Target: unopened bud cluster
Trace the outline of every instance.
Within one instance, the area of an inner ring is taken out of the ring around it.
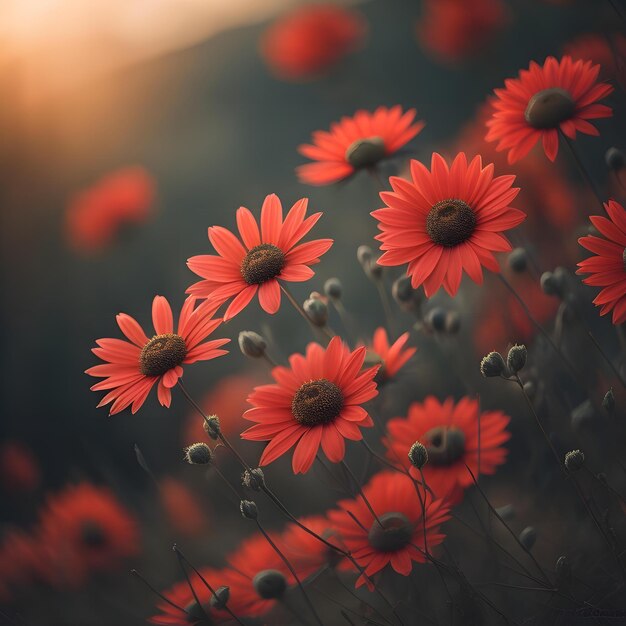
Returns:
[[[487,354],[481,361],[480,366],[481,374],[485,377],[502,377],[507,378],[518,373],[525,366],[527,359],[527,350],[525,346],[516,344],[511,347],[508,352],[506,362],[501,354],[497,351],[493,351]]]
[[[213,453],[209,446],[206,443],[199,442],[192,444],[185,449],[185,459],[189,464],[196,465],[207,465],[211,463],[213,459]]]

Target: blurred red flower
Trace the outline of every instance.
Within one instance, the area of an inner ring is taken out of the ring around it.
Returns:
[[[574,61],[568,56],[564,56],[560,61],[553,57],[548,57],[542,67],[532,60],[528,70],[521,70],[517,78],[507,79],[504,88],[494,90],[497,99],[492,102],[496,113],[487,122],[488,132],[485,139],[497,142],[496,149],[500,151],[508,150],[508,161],[513,164],[527,154],[541,138],[546,156],[552,161],[557,157],[559,143],[559,132],[571,139],[575,139],[577,131],[589,135],[597,136],[600,132],[587,120],[610,117],[612,113],[611,107],[597,103],[613,91],[612,85],[597,82],[600,66],[588,61]]]
[[[600,314],[605,315],[612,311],[612,322],[616,325],[626,322],[626,211],[623,206],[615,201],[611,200],[603,205],[609,217],[599,216],[591,216],[590,220],[595,227],[605,238],[590,236],[579,238],[579,244],[596,255],[579,262],[577,274],[591,274],[582,280],[585,284],[602,288],[599,294],[594,300],[594,304],[601,306]]]
[[[482,284],[483,278],[482,266],[494,272],[501,271],[493,253],[511,250],[511,246],[503,232],[520,224],[526,217],[524,213],[510,206],[520,190],[512,186],[515,180],[514,175],[494,177],[494,167],[490,164],[484,167],[480,156],[475,157],[469,164],[464,153],[459,153],[449,167],[441,155],[433,153],[430,171],[416,159],[411,161],[411,182],[394,176],[389,179],[394,192],[382,192],[380,196],[386,206],[371,213],[379,222],[378,227],[382,232],[376,236],[384,253],[377,261],[382,266],[395,266],[408,264],[407,275],[411,276],[413,289],[423,285],[427,297],[434,295],[442,285],[450,296],[456,296],[464,270],[475,283]]]
[[[387,332],[384,327],[380,327],[375,330],[371,346],[369,351],[374,353],[374,359],[379,358],[381,362],[381,367],[377,375],[377,380],[382,382],[390,379],[396,376],[399,371],[411,358],[416,353],[416,348],[412,347],[405,347],[408,341],[410,336],[408,332],[403,333],[396,341],[390,344]]]
[[[422,47],[444,62],[453,63],[478,53],[485,49],[495,37],[507,24],[508,16],[506,6],[502,0],[425,0],[422,4],[422,16],[417,24],[416,31],[418,39]]]
[[[0,545],[0,601],[6,602],[10,600],[12,593],[15,589],[47,577],[42,551],[36,538],[20,530],[14,529],[5,532]]]
[[[530,320],[515,297],[507,291],[500,299],[493,291],[484,301],[481,309],[476,316],[476,323],[473,336],[477,354],[482,356],[495,349],[501,349],[509,344],[520,343],[529,344],[537,332]],[[517,275],[514,282],[515,289],[526,304],[534,319],[541,324],[547,323],[554,317],[560,302],[555,298],[544,293],[538,282],[528,275]]]
[[[338,551],[334,550],[294,523],[289,523],[280,535],[280,544],[281,550],[287,557],[289,561],[298,565],[297,571],[299,578],[303,580],[337,560]],[[334,531],[331,524],[327,518],[321,515],[301,517],[299,522],[337,547],[341,547],[338,541],[333,540]]]
[[[49,496],[47,503],[40,512],[39,543],[45,550],[45,557],[48,561],[52,578],[49,582],[54,585],[73,586],[80,584],[90,575],[98,571],[110,571],[119,568],[125,559],[139,553],[139,531],[135,520],[109,489],[83,482],[77,485],[66,487],[62,492]]]
[[[32,450],[25,444],[19,441],[13,440],[6,440],[0,446],[0,482],[4,490],[11,493],[26,492],[33,491],[39,486],[41,477],[38,462]]]
[[[122,332],[128,340],[106,338],[97,340],[98,347],[91,349],[93,353],[106,363],[86,369],[86,374],[106,379],[90,387],[92,391],[109,390],[97,407],[113,402],[109,414],[113,415],[130,406],[133,414],[142,406],[154,384],[158,382],[157,393],[160,404],[169,408],[171,401],[171,391],[183,374],[182,365],[215,358],[228,353],[220,347],[231,339],[219,339],[203,342],[222,322],[221,318],[211,319],[219,305],[206,301],[195,308],[196,298],[187,297],[181,309],[177,333],[173,332],[174,326],[172,310],[166,298],[155,295],[152,308],[153,323],[156,334],[150,340],[135,319],[124,313],[117,315],[116,320]]]
[[[397,472],[387,471],[375,475],[367,485],[363,487],[363,492],[376,517],[362,498],[340,501],[338,510],[328,512],[329,519],[346,548],[364,571],[357,579],[356,588],[366,583],[371,590],[374,585],[367,579],[389,565],[400,575],[407,576],[411,573],[413,562],[425,563],[425,546],[429,551],[444,540],[445,536],[439,528],[449,517],[449,507],[440,499],[434,500],[430,494],[420,489],[419,496],[415,489],[419,489],[410,478]],[[353,565],[343,560],[341,567],[345,569],[353,569]]]
[[[618,32],[607,36],[596,33],[586,33],[579,36],[567,43],[563,48],[564,52],[574,60],[590,61],[600,65],[600,79],[605,80],[614,78],[623,83],[625,78],[626,64],[626,37]]]
[[[410,406],[406,417],[390,419],[387,425],[388,436],[385,441],[388,458],[393,462],[403,465],[416,480],[420,480],[420,471],[409,462],[408,453],[414,442],[421,442],[428,450],[428,461],[422,469],[424,480],[438,498],[444,498],[455,504],[461,500],[464,489],[472,485],[473,481],[466,464],[477,478],[481,474],[494,474],[498,466],[504,463],[508,451],[502,445],[511,437],[506,428],[510,419],[500,411],[481,412],[477,400],[465,396],[456,403],[449,397],[442,403],[433,396],[427,396],[423,403],[415,402]],[[478,427],[480,422],[480,437]]]
[[[259,383],[258,377],[247,374],[236,374],[221,379],[215,383],[199,404],[206,415],[218,415],[220,422],[220,429],[226,436],[235,435],[239,436],[246,422],[243,418],[243,414],[249,407],[246,399],[255,385]],[[196,411],[191,411],[187,417],[183,427],[182,440],[183,448],[196,442],[205,440],[207,436],[203,426],[204,423]]]
[[[69,201],[65,214],[65,228],[68,241],[73,248],[83,252],[98,251],[110,245],[120,228],[127,224],[140,224],[147,220],[153,208],[156,194],[156,184],[154,178],[142,166],[131,166],[113,172],[105,176],[88,188],[79,192]]]
[[[187,292],[201,298],[206,298],[220,305],[229,299],[233,298],[224,314],[225,322],[242,311],[258,292],[259,303],[265,312],[273,315],[279,310],[281,302],[281,289],[279,281],[300,282],[309,280],[314,274],[310,266],[319,263],[319,258],[329,250],[333,243],[332,239],[318,239],[297,245],[321,217],[321,212],[305,218],[308,203],[308,199],[304,198],[295,203],[283,221],[283,211],[280,199],[274,194],[266,196],[261,210],[260,229],[255,218],[247,208],[241,206],[237,212],[237,224],[241,240],[228,230],[219,226],[209,227],[208,238],[218,255],[200,255],[190,258],[187,263],[190,269],[203,279],[187,288]]]
[[[331,124],[330,131],[315,131],[312,135],[312,144],[303,144],[298,147],[298,151],[304,156],[314,161],[297,167],[296,173],[301,182],[316,186],[321,186],[339,182],[351,176],[360,170],[373,168],[381,161],[392,156],[417,135],[424,126],[424,122],[413,123],[416,113],[414,109],[403,112],[401,106],[396,106],[389,108],[381,106],[372,113],[362,110],[357,111],[353,117],[343,117],[339,122]]]
[[[171,476],[167,476],[159,480],[159,490],[160,500],[170,526],[181,535],[192,537],[200,535],[207,530],[208,520],[196,496],[185,483]]]
[[[374,426],[371,417],[361,405],[376,396],[378,392],[374,380],[378,367],[373,367],[361,372],[366,352],[364,346],[353,351],[338,337],[334,337],[326,349],[315,343],[308,344],[306,355],[294,354],[289,358],[290,367],[276,366],[271,373],[277,384],[257,386],[247,400],[254,407],[243,414],[246,419],[258,423],[241,433],[244,440],[269,441],[260,459],[260,465],[266,465],[274,461],[295,446],[292,462],[293,473],[306,473],[310,468],[321,446],[327,458],[334,463],[340,462],[345,456],[345,439],[362,440],[361,428]]]
[[[308,79],[316,77],[327,71],[340,61],[343,57],[359,48],[363,42],[367,31],[367,25],[364,18],[359,12],[328,3],[304,5],[281,17],[266,30],[260,41],[261,54],[269,67],[277,77],[289,80]]]

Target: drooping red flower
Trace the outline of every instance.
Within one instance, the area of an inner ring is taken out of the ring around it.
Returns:
[[[187,580],[175,583],[172,587],[162,592],[169,602],[163,601],[159,602],[156,607],[159,613],[151,617],[148,621],[155,624],[174,626],[188,626],[193,625],[202,626],[208,623],[216,625],[229,622],[233,619],[230,613],[223,609],[218,609],[210,603],[213,595],[205,581],[215,590],[225,585],[221,570],[205,567],[198,569],[200,575],[193,571],[188,572],[189,582]],[[232,595],[226,604],[236,614],[233,606]]]
[[[70,200],[65,213],[65,230],[70,245],[78,251],[86,252],[101,250],[110,244],[121,227],[126,224],[141,224],[148,218],[153,208],[156,192],[156,184],[152,176],[141,166],[131,166],[108,174],[88,188],[79,192]]]
[[[615,326],[626,322],[626,209],[613,199],[603,205],[609,217],[599,216],[591,216],[590,220],[595,227],[605,238],[597,237],[592,235],[583,237],[578,240],[580,244],[595,255],[578,263],[579,268],[576,274],[591,274],[582,280],[585,284],[602,288],[599,294],[594,300],[594,304],[601,306],[600,315],[605,315],[612,311],[612,321]]]
[[[214,384],[199,404],[206,415],[217,415],[220,421],[221,432],[227,436],[232,435],[238,436],[246,423],[242,416],[249,407],[246,400],[252,388],[260,382],[259,377],[249,374],[235,374],[220,379]],[[206,434],[203,421],[195,410],[187,415],[182,434],[182,447],[188,446],[195,442],[206,440]]]
[[[509,205],[517,195],[520,189],[512,187],[516,176],[494,176],[493,164],[483,167],[481,157],[477,156],[468,164],[465,154],[461,152],[455,158],[451,166],[437,153],[432,154],[431,171],[418,161],[411,160],[412,181],[390,177],[393,192],[382,192],[380,196],[387,206],[371,213],[379,222],[378,227],[382,232],[376,236],[384,253],[377,261],[382,266],[394,266],[408,264],[407,273],[412,279],[412,286],[416,288],[423,284],[427,298],[431,296],[442,286],[453,297],[460,287],[463,269],[478,285],[483,281],[482,265],[494,272],[499,272],[499,266],[492,252],[503,252],[511,249],[510,241],[501,233],[520,224],[526,218],[525,214]]]
[[[224,315],[224,320],[229,320],[243,310],[257,293],[261,307],[269,314],[275,314],[280,307],[281,299],[280,281],[291,282],[301,282],[309,279],[315,274],[309,266],[319,262],[319,257],[326,253],[333,243],[332,239],[319,239],[296,245],[311,230],[323,213],[316,213],[305,219],[308,199],[304,198],[295,203],[283,221],[282,203],[274,193],[266,197],[261,210],[260,230],[254,217],[246,207],[240,207],[237,212],[237,223],[242,242],[228,230],[218,226],[210,227],[208,231],[209,240],[218,254],[194,256],[188,260],[189,269],[204,279],[189,287],[187,292],[201,298],[207,298],[219,305],[233,298]]]
[[[505,80],[505,89],[495,89],[496,99],[493,106],[497,110],[487,124],[489,129],[485,139],[497,142],[497,151],[508,150],[508,162],[513,163],[525,156],[541,138],[546,156],[552,161],[557,157],[559,142],[559,132],[574,140],[577,132],[597,136],[600,132],[587,120],[610,117],[612,113],[611,107],[597,103],[613,91],[612,85],[596,82],[601,66],[593,65],[591,61],[573,61],[568,55],[559,60],[549,56],[542,67],[532,61],[528,70],[520,70],[518,78]]]
[[[338,337],[334,337],[326,349],[315,343],[308,344],[306,355],[294,354],[289,358],[290,367],[275,367],[271,373],[277,384],[257,386],[247,400],[253,407],[244,414],[244,418],[257,423],[242,433],[243,440],[269,441],[260,459],[260,465],[268,465],[295,446],[292,463],[294,473],[306,473],[310,468],[320,447],[331,462],[341,462],[345,453],[345,439],[362,440],[361,428],[373,426],[372,418],[361,405],[376,396],[378,392],[374,380],[378,367],[373,367],[361,372],[366,352],[364,347],[351,351]]]
[[[219,305],[207,301],[195,307],[196,299],[192,297],[187,298],[181,309],[177,333],[174,333],[172,309],[165,297],[155,296],[152,307],[152,319],[156,335],[149,339],[135,319],[123,313],[117,315],[116,320],[122,332],[128,340],[106,338],[97,340],[98,347],[91,349],[93,353],[106,363],[86,369],[86,374],[106,379],[90,387],[94,391],[109,390],[97,407],[112,403],[109,414],[113,415],[131,406],[132,414],[139,410],[153,386],[158,382],[157,393],[160,404],[169,408],[171,401],[171,389],[183,375],[182,365],[215,358],[228,352],[219,348],[231,340],[223,339],[204,341],[223,321],[212,317]]]
[[[368,352],[374,353],[371,356],[373,361],[379,361],[381,365],[377,375],[377,380],[383,382],[393,378],[399,371],[411,358],[416,353],[416,348],[412,347],[405,347],[409,339],[410,334],[407,332],[403,333],[396,341],[390,344],[386,329],[382,327],[378,327],[374,332],[371,346]]]
[[[481,412],[477,400],[465,396],[457,403],[450,397],[442,403],[432,396],[428,396],[423,403],[416,402],[411,405],[405,418],[392,418],[387,425],[388,436],[385,441],[388,459],[408,469],[414,478],[420,479],[419,470],[410,464],[408,453],[414,442],[419,441],[428,449],[428,461],[422,470],[426,484],[431,488],[436,497],[449,499],[453,504],[461,500],[464,489],[474,483],[466,467],[470,468],[476,478],[480,474],[494,474],[498,466],[504,463],[508,451],[502,445],[511,437],[506,428],[510,419],[500,411]]]
[[[506,24],[508,16],[505,4],[500,0],[426,0],[422,5],[422,16],[417,24],[417,35],[422,47],[444,62],[453,63],[478,53],[485,49]]]
[[[33,491],[39,486],[41,477],[38,462],[31,448],[19,441],[15,440],[6,440],[0,446],[0,483],[5,491],[12,493],[25,492]]]
[[[286,590],[296,584],[295,579],[282,559],[261,533],[256,533],[241,542],[238,548],[227,559],[229,567],[222,571],[222,584],[230,587],[230,595],[238,617],[260,617],[273,608]],[[294,559],[290,563],[301,580],[305,577],[298,561]],[[279,548],[282,544],[277,533],[270,533],[270,537]]]
[[[364,169],[372,169],[380,162],[394,155],[420,132],[424,126],[424,122],[419,121],[414,123],[416,112],[413,108],[404,113],[399,105],[389,108],[381,106],[372,113],[362,110],[357,111],[353,117],[343,117],[339,122],[331,124],[330,131],[315,131],[312,135],[312,144],[303,144],[298,147],[299,153],[315,162],[299,166],[296,171],[299,180],[304,183],[317,186],[327,185],[341,181]]]
[[[362,15],[357,11],[327,3],[302,6],[283,16],[270,26],[263,35],[260,43],[261,53],[267,64],[277,77],[288,80],[294,80],[314,78],[324,73],[338,63],[343,57],[359,48],[363,41],[367,30],[367,25]]]
[[[122,565],[125,559],[139,552],[139,535],[136,521],[120,503],[110,490],[84,482],[67,488],[60,493],[50,496],[40,515],[39,538],[54,571],[54,581],[62,586],[78,584],[94,572],[115,570]]]
[[[201,534],[207,530],[208,522],[207,516],[200,505],[199,500],[184,482],[171,476],[167,476],[159,480],[159,491],[160,501],[170,526],[180,535],[193,537]]]
[[[328,517],[345,546],[365,573],[357,578],[356,588],[366,583],[370,589],[374,586],[368,578],[390,565],[397,574],[407,576],[412,572],[413,562],[423,563],[427,561],[425,547],[430,552],[446,538],[439,528],[449,517],[449,506],[441,499],[435,499],[426,491],[420,490],[418,495],[416,484],[408,477],[398,472],[386,471],[375,475],[362,491],[376,515],[376,519],[362,498],[340,501],[338,510],[329,512]],[[352,567],[344,561],[341,567],[346,568]],[[423,514],[422,503],[424,507],[425,518]]]

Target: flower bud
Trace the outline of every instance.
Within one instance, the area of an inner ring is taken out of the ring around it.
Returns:
[[[426,316],[425,321],[429,328],[436,332],[442,332],[445,330],[446,318],[446,312],[443,308],[439,307],[435,307],[428,312]]]
[[[522,369],[526,363],[527,357],[527,350],[525,346],[516,344],[510,348],[507,357],[507,365],[510,371],[515,374]]]
[[[557,588],[562,588],[569,585],[571,581],[572,577],[572,569],[571,564],[569,560],[566,556],[560,556],[557,560],[555,565],[556,581]]]
[[[338,278],[330,278],[325,282],[324,287],[324,291],[327,296],[332,300],[340,300],[342,296],[342,284]]]
[[[502,506],[495,509],[499,517],[506,521],[513,519],[515,516],[515,509],[512,504],[508,504]]]
[[[579,470],[583,467],[585,460],[585,456],[582,451],[577,449],[566,453],[564,462],[567,470],[571,472],[575,472]]]
[[[531,381],[526,381],[523,385],[523,389],[528,398],[532,400],[534,397],[536,393],[536,388],[535,384]]]
[[[408,276],[402,276],[395,280],[392,286],[392,296],[401,309],[408,311],[413,310],[420,304],[422,297],[420,291],[413,288],[411,282],[411,278]]]
[[[574,428],[580,428],[592,423],[595,417],[595,413],[593,405],[590,400],[585,400],[571,411],[571,423]]]
[[[219,417],[216,415],[212,415],[206,417],[203,423],[203,429],[211,439],[216,440],[218,439],[221,432]]]
[[[445,323],[445,332],[452,335],[458,333],[460,329],[461,323],[461,317],[457,311],[450,311],[446,314]]]
[[[609,415],[613,414],[615,407],[615,400],[614,393],[611,387],[606,393],[604,397],[602,402],[602,406]]]
[[[502,356],[499,352],[493,351],[481,359],[480,368],[481,374],[485,377],[496,377],[505,374],[506,370],[506,365]]]
[[[309,298],[303,303],[303,308],[310,321],[317,327],[325,327],[328,320],[328,308],[325,302],[317,298]]]
[[[196,465],[207,465],[211,463],[213,459],[213,453],[207,444],[202,442],[197,442],[184,449],[185,455],[185,459],[189,464]]]
[[[373,252],[369,246],[363,245],[357,249],[357,258],[367,276],[371,279],[375,280],[380,278],[382,274],[382,266],[378,265]]]
[[[257,333],[253,331],[241,331],[239,334],[238,341],[241,352],[245,355],[252,358],[260,358],[264,356],[267,345],[265,339]]]
[[[282,597],[287,588],[287,582],[284,576],[280,571],[267,569],[257,573],[252,580],[253,586],[259,596],[265,599],[276,599]]]
[[[614,171],[620,170],[625,167],[626,163],[626,159],[624,153],[619,149],[615,147],[610,147],[605,154],[605,162],[609,170]]]
[[[411,447],[408,453],[408,457],[412,465],[418,469],[421,469],[428,461],[428,452],[426,447],[420,442],[416,441]]]
[[[240,505],[240,512],[244,518],[256,520],[258,516],[258,510],[256,505],[254,501],[245,500],[241,500]]]
[[[254,491],[260,491],[265,485],[263,469],[262,471],[261,467],[249,470],[245,470],[242,476],[242,482],[243,486]]]
[[[513,250],[509,255],[508,260],[509,267],[515,272],[520,273],[526,271],[528,264],[528,255],[525,248],[519,247]]]
[[[210,606],[215,609],[219,610],[223,610],[226,606],[230,597],[230,588],[227,586],[221,586],[215,589],[215,593],[211,597],[210,602]]]
[[[360,264],[363,266],[370,263],[373,258],[373,250],[369,246],[365,245],[360,245],[357,250],[357,258]]]
[[[537,538],[537,533],[534,527],[528,526],[522,530],[518,537],[521,544],[529,551],[531,550],[535,543]]]
[[[546,271],[542,275],[540,279],[540,284],[543,291],[546,295],[555,296],[560,296],[560,287],[557,280],[555,276],[552,272]]]

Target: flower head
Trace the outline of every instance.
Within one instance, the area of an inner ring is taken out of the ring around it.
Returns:
[[[243,310],[258,292],[260,306],[269,314],[277,313],[281,302],[280,281],[291,282],[301,282],[309,279],[315,274],[309,266],[319,262],[319,257],[326,253],[333,243],[332,239],[319,239],[297,245],[323,214],[318,212],[305,219],[308,200],[304,198],[295,203],[283,221],[282,205],[278,197],[274,194],[266,196],[261,211],[260,230],[250,210],[242,206],[237,212],[237,223],[242,242],[227,229],[217,226],[208,229],[209,240],[217,251],[218,255],[200,255],[188,259],[188,267],[203,279],[189,287],[187,292],[201,298],[207,298],[219,305],[233,297],[224,315],[224,320],[230,319]]]
[[[409,332],[404,333],[394,342],[390,344],[387,332],[384,327],[380,327],[375,330],[370,349],[381,363],[381,367],[377,375],[377,379],[383,381],[391,379],[396,376],[399,371],[411,358],[416,353],[416,348],[412,347],[405,347],[409,339]]]
[[[397,472],[383,472],[374,476],[363,489],[365,497],[375,513],[375,517],[362,498],[340,501],[338,510],[329,512],[328,516],[342,542],[365,572],[357,579],[357,587],[367,582],[368,587],[372,588],[370,577],[389,565],[400,575],[407,576],[411,573],[413,562],[423,563],[427,560],[426,551],[441,543],[446,536],[440,532],[440,525],[449,518],[449,507],[440,499],[433,499],[428,491],[416,493],[416,485],[410,478]],[[349,568],[344,560],[341,567]]]
[[[136,224],[144,222],[149,216],[155,201],[155,182],[151,175],[142,167],[134,166],[111,172],[89,187],[79,192],[70,200],[65,213],[65,229],[69,244],[75,249],[82,252],[98,251],[110,244],[121,227],[127,224]]]
[[[266,30],[261,39],[261,53],[270,69],[281,79],[294,80],[313,78],[327,71],[345,56],[358,48],[365,37],[367,26],[362,15],[356,11],[326,3],[302,6],[280,18]]]
[[[230,339],[205,340],[223,321],[211,318],[219,305],[205,302],[195,308],[195,297],[187,298],[181,309],[177,330],[175,334],[172,311],[168,302],[163,296],[155,296],[152,307],[152,319],[156,335],[149,339],[135,319],[123,313],[117,316],[117,323],[128,341],[110,338],[96,340],[98,347],[91,350],[106,363],[86,369],[86,374],[106,379],[90,387],[94,391],[109,390],[97,407],[111,403],[110,416],[130,406],[133,414],[141,407],[154,384],[158,383],[158,398],[161,405],[169,407],[171,402],[171,389],[183,375],[182,365],[210,359],[226,354],[225,350],[219,349]]]
[[[591,274],[583,280],[585,284],[602,288],[599,294],[594,300],[594,304],[601,306],[600,315],[605,315],[611,311],[613,324],[618,325],[626,322],[626,210],[618,202],[611,200],[603,205],[609,217],[599,216],[591,216],[590,220],[595,227],[605,238],[597,237],[592,235],[583,237],[578,240],[581,246],[596,254],[578,263],[579,268],[576,274]]]
[[[419,441],[427,448],[428,462],[422,469],[425,481],[437,497],[446,498],[453,502],[460,501],[463,490],[474,482],[465,465],[471,469],[474,475],[495,473],[497,466],[503,464],[508,451],[502,445],[511,437],[506,428],[510,419],[500,411],[480,412],[478,402],[466,396],[456,403],[450,397],[442,403],[431,395],[421,403],[413,403],[409,408],[407,418],[393,418],[387,423],[388,436],[386,442],[388,459],[405,466],[416,479],[420,478],[419,471],[410,464],[407,453],[415,441]]]
[[[487,141],[498,141],[497,150],[508,150],[508,162],[513,163],[527,155],[540,138],[546,155],[553,162],[557,156],[560,132],[570,139],[575,139],[577,131],[590,135],[599,135],[598,130],[587,120],[610,117],[613,113],[609,106],[597,103],[613,91],[613,87],[605,83],[596,83],[601,66],[588,61],[573,61],[568,55],[559,60],[549,56],[542,67],[532,61],[528,70],[521,70],[517,78],[505,80],[505,89],[495,89],[497,98],[493,104],[496,111],[487,123],[489,130],[486,137]]]
[[[502,232],[521,224],[526,215],[508,204],[516,198],[519,189],[512,187],[515,176],[493,176],[493,164],[483,167],[481,157],[477,156],[468,164],[465,154],[461,152],[455,158],[451,166],[437,153],[433,154],[430,171],[418,161],[411,160],[412,182],[396,177],[389,178],[393,191],[379,194],[387,206],[372,212],[382,233],[376,236],[384,253],[378,260],[379,265],[394,266],[408,263],[407,274],[411,276],[414,289],[423,284],[426,296],[432,296],[442,285],[453,297],[459,289],[463,270],[476,282],[481,284],[483,279],[482,265],[497,273],[500,268],[492,252],[510,251],[511,245]]]
[[[120,566],[125,558],[135,555],[139,548],[139,536],[136,522],[108,489],[84,482],[67,488],[61,493],[50,496],[46,505],[40,513],[39,545],[43,547],[55,573],[54,578],[58,584],[76,585],[93,572],[112,570]]]
[[[300,181],[307,184],[322,186],[338,182],[351,176],[361,169],[371,169],[381,161],[391,157],[418,134],[424,126],[423,122],[414,122],[416,111],[412,109],[404,112],[400,106],[389,108],[381,106],[372,113],[362,110],[357,111],[353,117],[343,117],[340,122],[331,124],[330,131],[315,131],[312,136],[312,144],[299,145],[298,152],[315,162],[302,165],[297,168],[297,174]]]
[[[308,344],[306,355],[294,354],[289,359],[290,367],[275,367],[271,372],[277,384],[257,386],[247,400],[254,407],[245,412],[244,418],[257,423],[242,433],[243,440],[269,441],[260,459],[260,465],[267,465],[295,446],[292,463],[294,473],[305,473],[310,469],[320,446],[331,463],[342,461],[345,453],[345,439],[362,440],[361,428],[373,426],[372,418],[361,405],[376,396],[378,392],[374,380],[378,367],[373,367],[361,372],[366,352],[364,347],[351,351],[338,337],[334,337],[326,349],[315,343]]]

